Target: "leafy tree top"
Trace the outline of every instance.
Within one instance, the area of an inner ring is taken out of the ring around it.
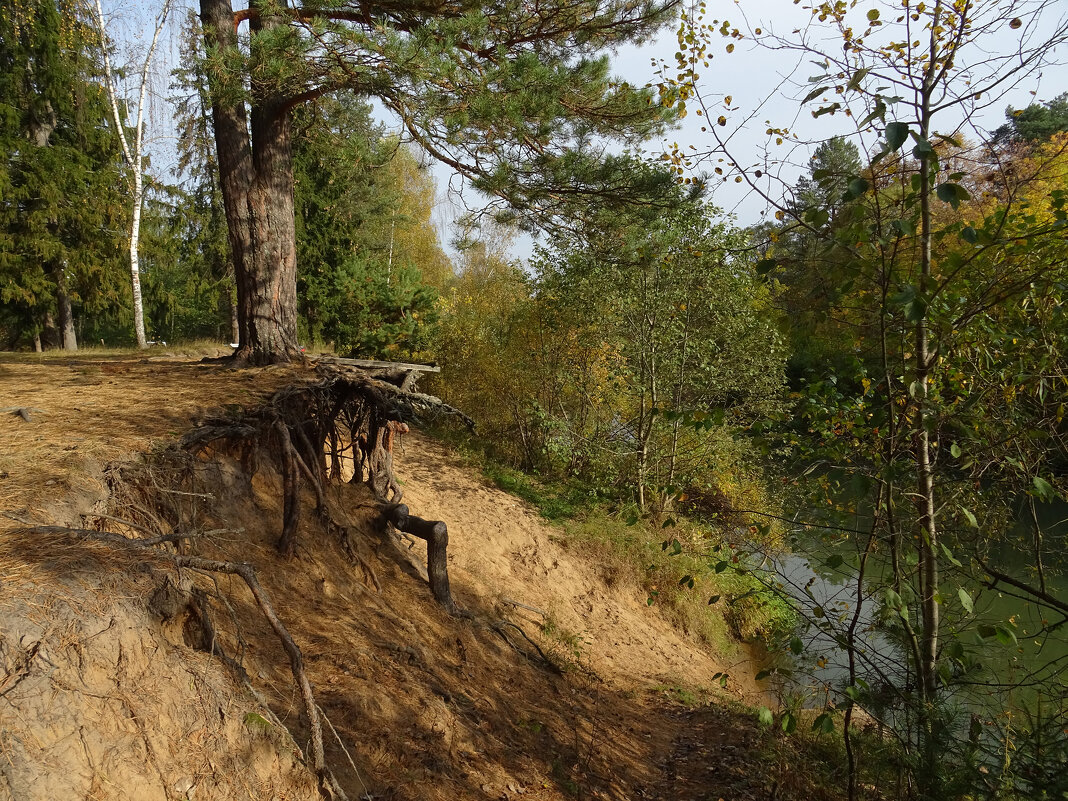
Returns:
[[[608,206],[641,189],[627,183],[635,175],[609,154],[609,141],[626,148],[662,131],[673,115],[654,102],[650,92],[612,77],[604,50],[647,39],[672,17],[676,1],[625,0],[529,3],[506,0],[487,4],[470,2],[360,3],[314,0],[295,8],[253,0],[249,9],[235,13],[235,23],[250,21],[249,48],[213,54],[208,67],[229,92],[251,91],[253,96],[281,111],[341,88],[378,101],[399,120],[408,137],[522,218],[558,224],[593,196]]]
[[[1068,91],[1046,102],[1032,104],[1023,109],[1016,110],[1010,105],[1005,113],[1007,122],[996,130],[994,136],[994,143],[1005,143],[1013,141],[1020,141],[1032,144],[1046,141],[1059,132],[1068,131]]]

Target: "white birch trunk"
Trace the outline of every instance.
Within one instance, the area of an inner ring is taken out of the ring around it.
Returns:
[[[163,7],[155,22],[153,37],[141,70],[134,147],[130,147],[122,121],[107,43],[106,29],[100,0],[95,0],[96,19],[100,36],[105,72],[106,88],[110,99],[113,119],[120,141],[124,158],[131,171],[132,195],[132,212],[129,247],[135,334],[138,348],[147,348],[144,320],[143,301],[140,278],[139,249],[139,236],[144,193],[144,109],[148,83],[148,74],[158,41],[170,9],[170,0],[165,0]]]

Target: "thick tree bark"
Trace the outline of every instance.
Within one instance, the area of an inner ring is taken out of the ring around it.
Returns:
[[[296,263],[293,168],[288,113],[276,98],[252,107],[251,122],[253,165],[253,179],[247,199],[250,230],[251,257],[244,275],[239,275],[239,297],[243,286],[248,302],[247,339],[242,341],[241,348],[253,362],[262,363],[300,357],[297,335]]]
[[[240,361],[263,364],[300,358],[297,342],[295,225],[293,205],[293,173],[288,113],[285,100],[252,83],[251,129],[243,101],[243,77],[218,68],[209,72],[213,99],[212,116],[230,244],[234,262],[237,293],[238,350],[234,356]],[[200,0],[201,14],[208,54],[238,47],[231,0]],[[253,60],[256,55],[255,36],[274,22],[257,15],[251,25]]]

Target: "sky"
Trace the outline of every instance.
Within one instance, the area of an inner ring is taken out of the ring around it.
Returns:
[[[804,4],[783,0],[707,0],[706,21],[727,21],[745,35],[740,39],[713,38],[709,68],[702,68],[701,90],[709,115],[724,116],[726,125],[716,128],[739,165],[764,173],[760,184],[770,195],[780,197],[803,173],[814,144],[833,135],[848,135],[856,129],[843,115],[812,117],[816,105],[799,103],[811,86],[807,79],[818,71],[811,56],[767,46],[771,33],[794,39],[804,36],[819,45],[821,30]],[[1037,100],[1048,100],[1068,90],[1068,53],[1063,51],[1046,54],[1056,63],[982,101],[987,105],[972,118],[975,129],[964,132],[972,139],[1003,124],[1006,106],[1021,108]],[[178,24],[170,25],[171,35],[162,40],[155,70],[154,96],[150,103],[150,140],[156,168],[164,172],[174,160],[174,134],[167,97],[170,70],[178,61]],[[151,36],[151,21],[161,6],[160,0],[103,0],[111,35],[118,44],[120,56],[135,62]],[[1014,30],[1005,25],[984,36],[977,44],[967,68],[980,71],[1017,47],[1021,37],[1039,38],[1068,13],[1068,1],[1054,0],[1039,23]],[[657,81],[654,62],[673,61],[678,45],[674,26],[668,26],[656,40],[642,47],[628,47],[612,55],[615,74],[639,86]],[[759,222],[768,205],[744,183],[731,180],[711,185],[712,203],[744,225]],[[697,106],[690,104],[690,113],[663,142],[649,142],[645,153],[655,159],[677,142],[685,153],[707,152],[714,147],[706,115],[696,115]],[[436,214],[443,243],[449,245],[451,223],[462,210],[460,201],[448,192],[449,185],[458,186],[457,177],[440,165],[432,167],[439,187],[439,207]],[[901,3],[866,0],[857,10],[881,9],[884,20],[899,12]],[[768,127],[787,128],[792,132],[782,147],[769,146]],[[530,255],[532,243],[529,237],[518,237],[512,255],[523,260]],[[190,0],[173,0],[172,23],[184,21]],[[943,132],[953,131],[961,119],[949,111],[938,120]],[[723,155],[714,153],[694,170],[708,173]],[[469,206],[479,203],[475,193],[465,192],[463,201]],[[1007,0],[1022,6],[1041,4],[1042,0]],[[870,147],[875,139],[870,135],[858,144]],[[824,46],[835,47],[834,40],[823,39]],[[755,38],[765,38],[763,47]]]
[[[833,136],[855,134],[856,126],[844,116],[811,116],[818,104],[801,105],[811,88],[808,78],[820,72],[811,55],[770,48],[755,41],[754,30],[796,39],[800,30],[812,41],[819,42],[819,26],[807,4],[781,0],[707,0],[706,21],[726,21],[747,35],[740,39],[714,38],[708,68],[702,68],[701,91],[708,104],[708,114],[723,115],[727,124],[718,129],[732,156],[751,173],[758,168],[765,174],[759,184],[771,197],[780,197],[805,173],[814,145]],[[962,133],[974,142],[1004,123],[1006,107],[1022,108],[1034,102],[1048,100],[1068,89],[1068,47],[1046,55],[1053,63],[1041,71],[984,98]],[[1023,36],[1032,44],[1068,12],[1068,2],[1055,0],[1037,25],[1015,31],[1005,26],[982,37],[970,56],[976,63],[968,65],[979,79],[985,64],[994,66],[998,57],[1018,47]],[[656,40],[642,47],[628,47],[613,55],[615,74],[641,86],[657,80],[656,65],[667,59],[673,63],[678,44],[675,27],[668,27]],[[742,225],[754,224],[773,211],[748,184],[729,180],[709,183],[711,202]],[[703,152],[715,147],[706,114],[698,115],[692,102],[687,117],[662,141],[648,143],[645,154],[655,159],[678,143],[684,152]],[[962,125],[962,115],[949,110],[936,119],[941,131],[949,134]],[[884,19],[902,6],[870,0],[857,6],[862,16],[866,9],[881,8]],[[770,144],[775,139],[766,135],[768,127],[787,128],[794,134],[779,148]],[[710,172],[724,154],[713,153],[687,173],[693,175]],[[520,260],[529,257],[533,243],[529,237],[519,237],[512,252]],[[446,187],[452,177],[447,169],[437,167],[438,187]],[[874,145],[875,135],[855,138],[862,151]],[[837,40],[826,39],[824,44],[842,49]],[[445,192],[441,193],[443,206],[450,206]],[[1025,0],[1021,6],[1042,4]]]

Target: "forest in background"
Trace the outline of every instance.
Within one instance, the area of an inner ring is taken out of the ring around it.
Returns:
[[[761,629],[775,651],[827,661],[827,647],[844,653],[848,669],[819,702],[795,698],[765,720],[791,733],[800,726],[843,736],[850,798],[872,784],[896,783],[901,797],[1063,798],[1068,741],[1064,499],[1068,478],[1068,321],[1065,316],[1068,197],[1068,93],[1005,112],[1005,124],[983,140],[940,129],[938,112],[968,97],[974,76],[954,71],[954,59],[986,29],[1030,27],[1026,15],[938,2],[905,10],[926,38],[900,37],[901,20],[836,4],[815,7],[846,44],[845,55],[820,53],[806,103],[816,116],[842,117],[842,135],[817,144],[802,178],[774,190],[716,139],[648,161],[620,155],[612,167],[646,192],[629,203],[589,203],[580,217],[550,213],[541,245],[525,266],[508,258],[509,220],[470,219],[450,260],[432,221],[436,189],[419,151],[376,123],[369,102],[345,90],[326,92],[291,111],[300,339],[309,351],[443,366],[433,392],[479,421],[478,447],[512,480],[540,501],[555,497],[560,516],[598,521],[616,533],[614,546],[646,560],[651,549],[688,567],[644,576],[650,602],[722,585],[708,605],[730,605],[742,635]],[[32,0],[3,9],[0,29],[0,345],[12,351],[136,342],[128,259],[130,174],[110,117],[100,42],[90,11],[73,0]],[[178,176],[150,178],[143,211],[140,252],[146,332],[153,341],[239,341],[235,279],[211,122],[209,83],[198,18],[189,14],[171,90],[180,135]],[[713,44],[765,34],[682,14],[677,59],[655,88],[665,115],[703,115],[713,132],[726,126],[732,100],[704,95],[698,71]],[[759,569],[764,548],[807,548],[817,532],[849,545],[821,559],[823,568],[853,588],[853,603],[836,611]],[[709,181],[745,180],[767,196],[772,219],[749,227],[724,215],[703,197]],[[852,734],[856,707],[876,716],[886,731],[875,738]],[[894,656],[877,660],[863,630],[878,629]],[[1024,640],[1039,645],[1009,677],[994,668],[1021,655]],[[786,681],[798,666],[785,660],[770,672]],[[769,125],[769,138],[790,138],[789,130]],[[850,95],[867,113],[846,115]]]

